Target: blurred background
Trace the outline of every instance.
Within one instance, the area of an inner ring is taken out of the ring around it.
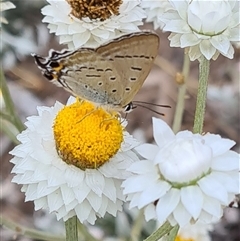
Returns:
[[[42,0],[33,1],[21,0],[12,1],[17,7],[3,13],[9,23],[2,25],[1,34],[1,50],[0,57],[9,89],[17,111],[24,123],[27,116],[37,114],[36,107],[41,105],[52,106],[57,100],[65,104],[70,94],[63,89],[48,82],[41,74],[30,54],[34,52],[47,57],[49,49],[60,50],[67,47],[59,44],[54,34],[49,34],[46,24],[42,23],[41,8],[47,3]],[[176,81],[176,74],[181,72],[184,53],[182,49],[169,47],[168,34],[157,31],[160,38],[160,44],[159,55],[157,59],[158,66],[154,66],[139,93],[135,96],[135,100],[145,101],[151,103],[166,105],[170,105],[171,109],[157,107],[155,110],[166,115],[163,117],[143,108],[139,107],[127,116],[128,123],[127,130],[142,142],[153,142],[152,131],[152,116],[163,118],[171,127],[173,120],[177,97],[178,85]],[[239,82],[240,66],[240,49],[235,48],[235,58],[231,60],[221,56],[215,61],[211,61],[211,68],[209,81],[207,105],[205,119],[204,132],[219,134],[223,137],[234,140],[236,144],[233,149],[240,153],[240,105],[239,98],[240,86]],[[55,216],[46,215],[43,211],[34,212],[32,201],[24,203],[24,195],[20,191],[21,186],[11,183],[12,176],[11,171],[13,165],[8,161],[12,158],[8,153],[15,146],[4,133],[0,133],[1,153],[1,173],[0,177],[1,187],[1,213],[10,219],[20,224],[32,228],[54,232],[59,234],[64,232],[63,224],[56,221]],[[211,235],[213,241],[240,241],[240,213],[238,208],[227,208],[223,220],[216,225]],[[192,130],[198,81],[198,61],[191,62],[183,121],[181,129]],[[108,236],[122,236],[128,232],[129,226],[125,223],[130,223],[135,214],[127,212],[119,215],[116,219],[111,217],[98,221],[95,227],[89,227],[92,233],[98,234],[102,230],[96,228],[102,226]],[[22,241],[32,239],[16,235],[11,231],[1,227],[0,239],[4,241],[17,240]],[[142,235],[146,237],[153,230],[154,226],[151,222],[146,225]],[[143,29],[152,29],[152,24],[144,24]],[[4,102],[0,94],[0,108],[4,109]]]

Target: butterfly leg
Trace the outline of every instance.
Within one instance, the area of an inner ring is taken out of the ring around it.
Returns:
[[[77,122],[78,123],[79,123],[85,119],[87,117],[95,112],[98,108],[99,107],[96,108],[88,113]]]
[[[110,118],[104,119],[102,122],[101,120],[100,127],[101,128],[104,122],[110,121],[116,119],[120,122],[121,120],[121,115],[118,113],[114,113],[116,112],[110,114],[113,116]]]

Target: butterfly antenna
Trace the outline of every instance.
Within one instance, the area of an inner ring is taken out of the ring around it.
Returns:
[[[162,116],[165,116],[165,114],[161,113],[150,108],[146,106],[139,104],[137,104],[136,107],[138,107],[138,106],[149,110],[152,111],[152,112]]]
[[[154,106],[158,107],[171,108],[171,106],[167,105],[163,105],[152,103],[141,101],[133,101],[133,105],[134,104],[138,106],[138,105],[141,106],[138,104],[142,104]]]

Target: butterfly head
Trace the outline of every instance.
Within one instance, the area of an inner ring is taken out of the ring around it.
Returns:
[[[123,112],[125,113],[129,113],[133,111],[133,108],[134,110],[137,106],[134,105],[133,102],[128,103],[126,106],[123,107]]]

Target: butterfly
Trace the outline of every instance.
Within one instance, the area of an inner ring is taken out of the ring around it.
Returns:
[[[73,51],[65,50],[58,52],[50,49],[48,57],[43,57],[36,54],[32,54],[38,67],[41,69],[43,74],[47,79],[55,84],[64,88],[80,98],[100,105],[101,107],[117,111],[121,111],[130,112],[133,108],[132,100],[143,84],[150,71],[159,48],[159,39],[158,35],[150,31],[142,31],[121,36],[110,41],[96,48],[91,48],[83,47]]]

